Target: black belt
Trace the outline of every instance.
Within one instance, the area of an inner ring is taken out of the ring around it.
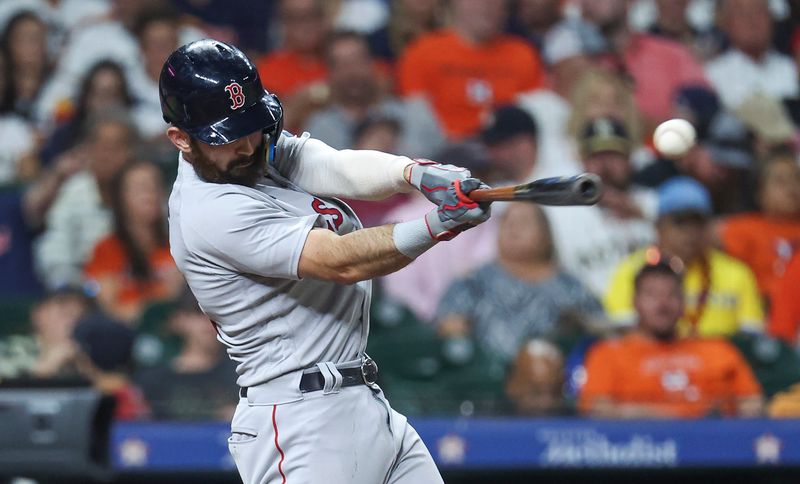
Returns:
[[[337,369],[342,376],[342,382],[341,387],[346,387],[359,385],[363,384],[368,385],[372,385],[377,381],[378,369],[377,364],[370,358],[366,358],[360,368],[353,368]],[[323,390],[325,385],[325,378],[319,370],[302,374],[299,386],[300,390],[305,393]],[[241,387],[239,393],[241,398],[247,398],[248,387]]]

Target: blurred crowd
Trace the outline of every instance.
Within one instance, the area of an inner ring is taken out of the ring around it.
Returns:
[[[493,219],[422,255],[408,267],[377,282],[369,352],[381,366],[380,382],[398,410],[411,414],[584,415],[615,418],[733,416],[800,417],[800,91],[800,0],[1,0],[0,5],[0,379],[80,379],[117,398],[120,419],[227,419],[237,401],[235,368],[171,259],[166,228],[166,202],[176,171],[176,153],[164,134],[157,87],[161,66],[171,52],[184,43],[209,36],[241,46],[256,63],[264,86],[282,100],[287,131],[306,132],[338,149],[371,149],[464,166],[490,185],[516,184],[539,178],[592,172],[604,181],[603,198],[593,207],[542,207],[524,204],[495,204]],[[430,208],[423,196],[411,194],[376,202],[349,201],[367,227],[419,217]],[[675,116],[692,122],[698,141],[684,157],[665,159],[653,148],[652,133],[658,124]]]

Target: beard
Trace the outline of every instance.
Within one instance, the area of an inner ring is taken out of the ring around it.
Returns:
[[[204,154],[198,141],[194,139],[189,139],[193,157],[192,164],[197,175],[201,178],[209,182],[223,184],[236,184],[253,188],[260,178],[264,176],[265,164],[265,142],[263,138],[261,142],[254,153],[249,156],[237,157],[228,164],[226,169],[221,170]]]

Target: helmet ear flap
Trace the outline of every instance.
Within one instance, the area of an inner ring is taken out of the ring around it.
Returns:
[[[271,165],[274,161],[277,142],[283,130],[283,111],[281,102],[275,94],[270,94],[272,103],[275,103],[270,108],[275,118],[277,118],[277,123],[273,126],[269,128],[265,128],[263,132],[265,139],[265,154],[267,164]]]

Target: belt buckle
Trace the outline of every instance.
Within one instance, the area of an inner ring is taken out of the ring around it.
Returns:
[[[361,375],[363,380],[365,384],[371,387],[375,385],[377,381],[378,373],[378,366],[375,361],[368,356],[366,356],[362,359],[361,370]]]

